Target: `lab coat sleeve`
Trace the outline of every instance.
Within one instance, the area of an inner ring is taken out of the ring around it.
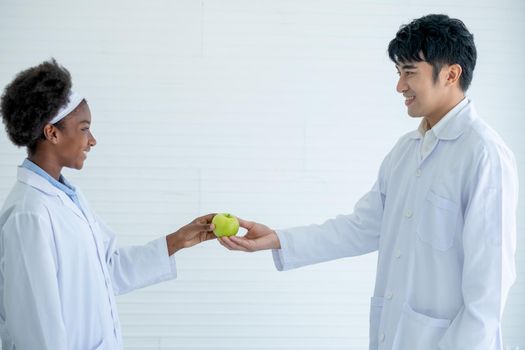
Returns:
[[[142,246],[116,247],[116,234],[99,219],[97,221],[103,234],[104,246],[106,250],[106,262],[112,280],[113,288],[116,294],[123,294],[139,288],[141,288],[177,277],[176,267],[175,254],[169,256],[167,246],[166,237],[162,237],[152,241]]]
[[[57,276],[59,269],[57,262],[52,227],[49,219],[37,214],[25,213],[14,213],[6,222],[2,229],[4,259],[1,264],[4,277],[4,288],[2,296],[4,300],[7,332],[18,350],[27,350],[40,349],[59,350],[67,348],[67,338],[62,317],[62,309]]]
[[[353,213],[348,215],[340,215],[319,225],[313,225],[276,231],[282,248],[271,251],[276,269],[281,271],[340,258],[360,255],[368,253],[378,249],[381,224],[384,210],[386,179],[385,175],[388,165],[389,156],[386,157],[381,166],[378,179],[371,190],[356,203]]]
[[[500,348],[502,344],[493,344],[498,338],[503,311],[509,290],[516,277],[514,254],[516,246],[516,218],[518,187],[517,171],[513,155],[508,150],[494,148],[488,150],[481,158],[475,177],[471,182],[473,186],[464,217],[465,221],[463,233],[464,259],[462,275],[462,289],[464,304],[439,344],[439,348],[445,350],[453,349],[458,350]]]

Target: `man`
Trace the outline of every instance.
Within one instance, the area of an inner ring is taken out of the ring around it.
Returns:
[[[176,277],[175,252],[213,238],[212,214],[198,218],[175,232],[159,238],[143,246],[117,248],[115,233],[94,214],[80,192],[61,175],[62,168],[82,169],[88,153],[97,143],[90,129],[92,121],[89,106],[84,98],[71,90],[71,78],[69,72],[52,60],[23,71],[7,86],[1,100],[2,118],[9,136],[15,145],[27,147],[28,155],[18,170],[17,181],[6,200],[0,213],[0,334],[3,350],[80,350],[91,349],[108,350],[123,349],[121,330],[114,296]]]
[[[221,238],[220,243],[232,250],[254,251],[273,248],[274,263],[279,271],[344,257],[359,255],[378,250],[378,264],[374,295],[371,301],[370,324],[370,349],[419,350],[445,349],[449,350],[502,349],[501,319],[508,292],[515,279],[516,214],[518,187],[516,164],[512,153],[496,133],[479,118],[472,102],[464,95],[471,82],[476,60],[476,50],[472,35],[461,21],[444,15],[427,15],[401,27],[387,49],[400,77],[396,89],[403,95],[409,116],[422,118],[419,129],[403,136],[382,162],[377,180],[371,191],[358,201],[352,214],[339,216],[322,224],[275,231],[261,224],[240,220],[241,226],[248,230],[244,237]]]

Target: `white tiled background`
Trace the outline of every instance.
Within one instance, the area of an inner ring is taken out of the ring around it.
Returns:
[[[418,122],[407,117],[402,99],[395,92],[397,74],[385,51],[400,24],[428,13],[444,13],[461,18],[475,35],[479,58],[470,95],[482,116],[499,132],[515,152],[520,169],[525,169],[524,124],[525,100],[523,58],[525,54],[525,3],[519,0],[413,1],[300,0],[233,1],[229,0],[141,1],[108,0],[74,1],[1,0],[0,5],[0,84],[2,88],[21,70],[54,56],[73,73],[74,89],[87,95],[93,117],[93,130],[98,141],[81,172],[65,171],[66,175],[83,190],[96,211],[118,232],[121,244],[139,244],[172,231],[201,214],[226,210],[245,218],[260,221],[275,228],[319,222],[337,214],[350,212],[356,200],[371,187],[381,160],[400,135],[416,127]],[[209,242],[178,254],[180,279],[118,297],[126,349],[366,349],[367,343],[369,299],[372,293],[376,254],[332,262],[283,273],[276,272],[268,252],[249,254],[228,252],[215,242]],[[506,346],[525,346],[525,280],[524,202],[521,194],[517,259],[519,279],[510,294],[503,325]],[[25,152],[11,145],[4,132],[0,133],[0,202],[14,182],[16,165],[22,161]]]

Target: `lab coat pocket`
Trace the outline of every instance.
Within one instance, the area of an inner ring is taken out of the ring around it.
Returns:
[[[400,321],[398,325],[393,343],[392,350],[438,350],[438,344],[444,335],[451,322],[450,320],[434,318],[414,311],[408,304],[405,304],[401,316]]]
[[[384,301],[383,297],[371,297],[370,318],[369,333],[370,345],[370,349],[378,349],[378,332],[380,324],[381,315],[383,307]]]
[[[98,345],[91,349],[94,350],[104,350],[105,348],[105,342],[103,338]]]
[[[421,241],[432,246],[436,249],[444,251],[449,249],[453,245],[453,241],[457,230],[457,226],[459,215],[459,205],[452,201],[430,190],[428,193],[424,202],[419,222],[417,226],[417,234]]]

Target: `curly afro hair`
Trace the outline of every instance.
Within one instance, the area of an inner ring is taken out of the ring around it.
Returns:
[[[30,154],[35,152],[39,140],[43,139],[43,128],[59,110],[63,106],[67,103],[72,84],[71,76],[68,70],[58,64],[54,58],[40,64],[20,72],[11,83],[7,85],[1,97],[0,110],[5,128],[12,142],[19,147],[26,146]]]

